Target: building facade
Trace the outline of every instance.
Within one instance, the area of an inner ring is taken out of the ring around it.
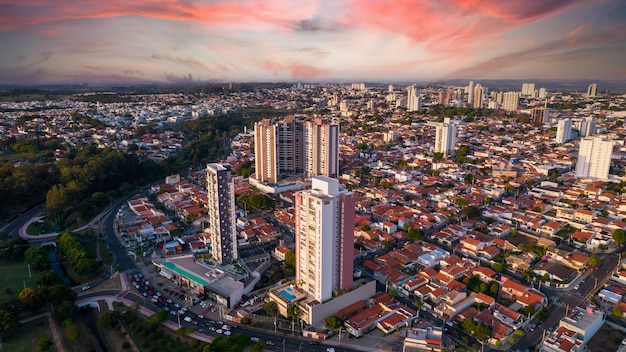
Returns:
[[[417,111],[421,110],[422,106],[422,100],[420,95],[418,91],[415,87],[415,85],[414,85],[407,87],[407,111]]]
[[[209,234],[211,245],[210,253],[215,260],[221,264],[233,262],[237,259],[237,246],[235,220],[236,222],[235,208],[234,187],[229,167],[216,163],[207,164],[207,204],[209,223],[207,230]]]
[[[519,107],[519,93],[517,92],[505,92],[503,95],[502,109],[506,111],[514,111],[518,109]]]
[[[580,140],[578,158],[575,173],[576,177],[587,177],[605,180],[608,179],[613,147],[613,142],[609,140],[599,137],[587,137]]]
[[[319,119],[312,121],[301,121],[290,115],[279,122],[273,123],[268,119],[255,123],[255,177],[258,181],[276,184],[282,177],[304,175],[311,177],[321,175],[331,177],[337,177],[339,173],[339,125],[326,123]]]
[[[311,189],[295,193],[295,209],[296,227],[295,231],[296,255],[296,285],[301,289],[321,303],[333,297],[333,291],[351,288],[353,275],[353,252],[355,207],[355,201],[352,193],[340,188],[338,180],[322,176],[313,178]]]
[[[445,118],[444,122],[438,124],[436,128],[435,144],[434,153],[443,153],[444,157],[446,157],[455,154],[456,134],[456,125],[451,123],[449,118]]]
[[[565,119],[558,120],[555,142],[559,144],[562,144],[566,142],[571,139],[572,121],[571,119],[567,118]]]

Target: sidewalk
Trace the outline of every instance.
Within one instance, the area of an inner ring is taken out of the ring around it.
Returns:
[[[63,352],[65,351],[57,324],[52,317],[52,313],[49,309],[48,311],[44,312],[24,318],[19,320],[19,324],[23,324],[43,317],[47,317],[53,341],[58,352]]]

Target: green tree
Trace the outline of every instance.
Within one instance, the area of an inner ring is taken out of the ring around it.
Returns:
[[[419,241],[423,238],[423,231],[419,229],[415,229],[411,227],[410,227],[407,233],[407,239],[408,239],[414,242]]]
[[[279,311],[278,309],[278,305],[275,301],[271,301],[264,304],[264,310],[268,315],[275,316],[277,315]]]
[[[612,316],[616,317],[617,318],[623,318],[623,313],[621,309],[617,306],[615,306],[612,310]]]
[[[35,269],[39,270],[49,268],[50,264],[50,259],[49,255],[48,250],[41,246],[33,246],[26,250],[24,254],[25,261],[29,264]]]
[[[24,304],[26,308],[35,311],[41,309],[46,302],[46,297],[41,290],[37,290],[27,287],[18,293],[18,298],[20,302]]]
[[[593,266],[599,265],[601,262],[600,256],[594,255],[589,258],[589,264]]]
[[[118,323],[120,319],[121,316],[119,311],[112,310],[108,310],[101,314],[100,318],[100,322],[104,327],[109,328],[115,327]]]
[[[45,270],[41,272],[40,272],[37,277],[37,284],[41,286],[49,286],[57,284],[61,284],[62,282],[61,278],[53,271],[55,270]]]
[[[523,313],[528,316],[532,316],[535,312],[535,308],[533,306],[529,305],[526,306],[522,308],[522,310]]]
[[[325,326],[327,329],[332,330],[339,328],[342,324],[341,320],[337,317],[333,315],[327,319]]]
[[[63,322],[63,326],[65,333],[66,336],[70,342],[73,342],[77,340],[81,335],[81,331],[78,327],[73,321],[72,319],[68,319],[64,321]]]
[[[74,301],[64,300],[59,303],[58,305],[54,305],[54,308],[52,313],[52,317],[57,321],[64,321],[72,318],[76,315],[78,311]]]
[[[438,161],[443,160],[444,154],[445,153],[437,152],[433,154],[433,161]]]
[[[160,310],[154,313],[154,314],[147,318],[147,322],[151,325],[159,325],[166,321],[169,316],[169,312],[165,310],[161,309]]]
[[[189,327],[182,327],[180,328],[176,331],[178,335],[185,336],[186,336],[194,332],[195,330],[196,329],[192,326],[187,326]]]
[[[301,312],[299,308],[295,304],[291,304],[287,306],[287,317],[291,319],[292,320],[296,320],[300,318]]]
[[[19,318],[17,314],[11,311],[7,310],[3,308],[0,308],[0,337],[10,335],[19,325]]]
[[[288,268],[295,268],[296,257],[295,256],[295,249],[291,248],[285,255],[285,266]]]
[[[49,352],[53,351],[54,343],[50,337],[46,336],[42,336],[40,337],[39,337],[36,343],[36,352]]]
[[[625,231],[621,229],[617,229],[613,231],[612,236],[612,237],[614,241],[618,246],[626,242],[626,231]]]

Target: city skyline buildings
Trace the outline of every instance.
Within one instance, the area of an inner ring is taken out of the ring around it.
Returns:
[[[436,124],[435,146],[434,151],[436,153],[442,153],[444,158],[455,154],[455,148],[457,136],[457,128],[456,124],[450,122],[450,118],[445,118],[443,122]]]
[[[221,1],[165,2],[145,0],[130,3],[81,1],[63,4],[51,1],[30,2],[7,0],[0,15],[0,41],[5,49],[0,54],[0,84],[82,84],[171,82],[175,83],[249,81],[374,81],[463,79],[526,79],[539,78],[556,79],[625,80],[626,76],[621,60],[626,50],[624,43],[626,4],[619,1],[598,2],[590,0],[571,2],[514,1],[500,2],[482,1],[470,3],[454,0],[444,6],[433,0],[397,1],[391,6],[377,1],[321,0],[299,3],[293,1]]]

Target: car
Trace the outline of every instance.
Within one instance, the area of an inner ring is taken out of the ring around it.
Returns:
[[[192,321],[191,317],[187,316],[185,318],[184,316],[184,321],[191,323]]]
[[[318,342],[316,341],[309,341],[309,345],[318,345]]]
[[[530,325],[529,329],[532,333],[533,330],[534,332],[537,326],[535,325],[537,324],[531,324],[533,325]]]
[[[597,270],[601,269],[600,268],[600,265],[596,265],[595,268]]]
[[[251,341],[256,343],[260,341],[259,338],[255,337],[251,337],[251,339],[250,337]]]
[[[196,317],[198,317],[198,319],[204,319],[204,316],[200,314]]]
[[[332,347],[328,347],[326,350],[326,352],[335,352],[335,349]]]
[[[208,329],[212,331],[216,331],[216,328],[212,326],[211,325]]]
[[[222,333],[226,336],[230,336],[232,334],[231,331],[226,330]]]
[[[171,310],[170,313],[172,316],[177,316],[177,312],[173,310]]]
[[[85,285],[80,289],[83,291],[89,290],[91,287],[90,285]]]
[[[219,334],[222,334],[223,332],[223,330],[221,329],[216,329],[215,332]]]
[[[574,287],[574,289],[578,290],[580,288],[580,284],[576,284]]]
[[[268,340],[267,342],[266,340],[266,345],[273,346],[276,344],[272,341],[270,340]]]

